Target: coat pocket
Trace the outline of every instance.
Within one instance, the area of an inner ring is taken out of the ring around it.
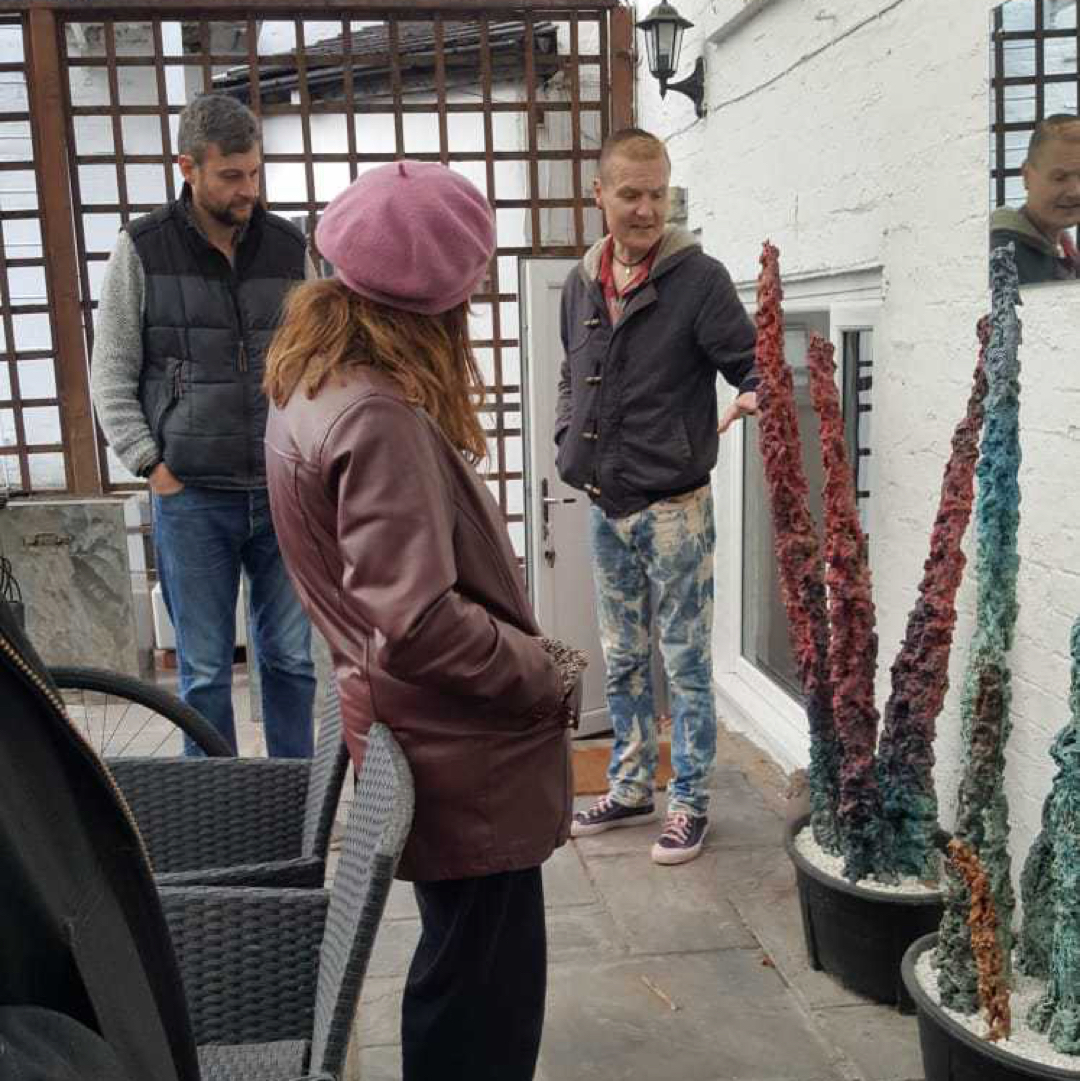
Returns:
[[[675,488],[692,479],[694,454],[683,417],[669,416],[665,418],[657,418],[657,423],[640,423],[624,426],[621,435],[621,458],[618,472],[625,484],[632,489],[649,492]]]
[[[165,425],[184,395],[183,368],[183,359],[171,357],[165,361],[165,374],[159,389],[152,416],[148,417],[149,424],[158,445],[162,445]]]

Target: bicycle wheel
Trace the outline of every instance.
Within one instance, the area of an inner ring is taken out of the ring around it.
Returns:
[[[233,752],[224,738],[202,715],[171,693],[144,681],[108,670],[80,667],[49,667],[49,673],[60,690],[72,721],[98,754],[110,758],[129,756],[177,756],[183,753],[183,738],[185,734],[209,756],[233,756]]]

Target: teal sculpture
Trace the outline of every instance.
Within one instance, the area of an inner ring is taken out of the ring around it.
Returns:
[[[1020,940],[1020,966],[1027,974],[1047,978],[1047,990],[1028,1015],[1029,1026],[1046,1034],[1057,1051],[1080,1055],[1080,618],[1071,630],[1071,653],[1070,720],[1056,738],[1050,753],[1059,769],[1043,808],[1043,828],[1028,856],[1021,881],[1024,915]]]
[[[977,473],[976,623],[963,687],[962,714],[963,771],[959,789],[955,837],[974,851],[986,872],[999,921],[998,931],[1003,961],[1008,966],[1012,945],[1012,919],[1015,907],[1008,849],[1008,806],[1003,786],[1004,752],[1010,729],[1010,675],[1006,658],[1012,644],[1017,613],[1016,582],[1019,563],[1017,548],[1020,497],[1019,480],[1019,361],[1020,323],[1016,309],[1020,301],[1016,268],[1011,247],[995,249],[991,256],[992,311],[990,340],[986,352],[987,391],[983,439]],[[978,1009],[977,974],[967,919],[971,900],[964,880],[954,869],[946,870],[945,911],[938,937],[938,983],[944,1006],[971,1014]]]

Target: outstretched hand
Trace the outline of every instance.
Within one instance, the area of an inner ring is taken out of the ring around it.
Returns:
[[[737,421],[744,417],[756,415],[758,409],[756,392],[747,392],[737,396],[721,416],[718,427],[718,433],[723,434]]]

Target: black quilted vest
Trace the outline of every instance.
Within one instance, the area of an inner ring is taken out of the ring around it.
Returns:
[[[143,361],[139,399],[164,461],[179,479],[194,486],[229,489],[249,489],[265,487],[264,434],[268,406],[261,389],[265,355],[278,322],[284,295],[305,273],[305,242],[302,234],[288,222],[257,207],[236,252],[234,266],[212,246],[189,217],[186,188],[180,199],[130,224],[128,229],[144,271]]]

